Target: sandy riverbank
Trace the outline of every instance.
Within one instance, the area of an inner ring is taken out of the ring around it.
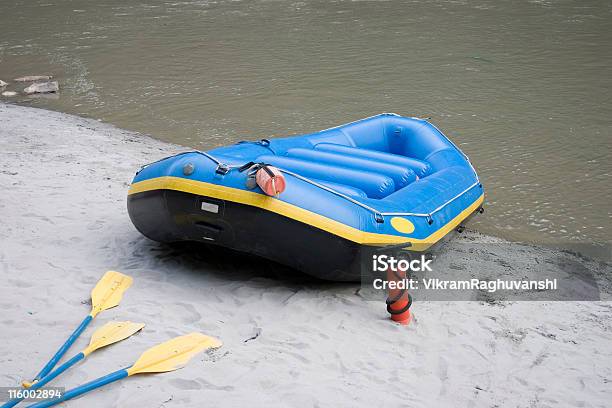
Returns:
[[[405,406],[416,407],[445,406],[501,407],[556,406],[605,407],[612,398],[611,302],[415,302],[415,320],[408,328],[389,324],[382,302],[365,301],[358,293],[359,285],[320,283],[262,261],[191,247],[170,248],[147,240],[134,229],[127,216],[125,198],[130,179],[139,165],[184,149],[91,120],[43,110],[0,104],[0,207],[2,223],[0,237],[0,386],[9,386],[33,375],[89,310],[85,303],[91,288],[106,269],[117,269],[135,278],[120,307],[104,312],[73,348],[74,353],[84,347],[93,329],[112,319],[143,321],[148,326],[135,337],[96,353],[53,384],[70,387],[129,364],[147,347],[179,334],[197,330],[223,339],[224,348],[196,359],[184,369],[167,374],[131,378],[67,403],[66,406],[111,407],[216,407],[271,406],[306,407]],[[516,245],[468,232],[448,244],[437,262],[454,270],[477,268],[514,270],[536,258],[554,269],[570,262],[596,272],[605,299],[609,299],[609,266],[559,251]],[[483,250],[463,251],[462,244],[482,240],[505,244],[493,255]]]

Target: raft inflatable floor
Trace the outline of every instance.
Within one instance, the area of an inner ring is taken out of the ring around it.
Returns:
[[[342,281],[360,280],[362,255],[374,247],[406,243],[414,251],[424,251],[440,241],[483,206],[484,192],[477,175],[466,156],[434,126],[424,120],[391,114],[382,114],[312,134],[269,140],[243,142],[205,152],[195,151],[182,153],[144,166],[136,175],[128,193],[128,209],[132,222],[141,233],[154,240],[162,242],[195,241],[222,246],[267,258],[323,279]],[[248,163],[263,163],[277,167],[286,178],[286,189],[277,197],[265,195],[259,187],[248,184]]]

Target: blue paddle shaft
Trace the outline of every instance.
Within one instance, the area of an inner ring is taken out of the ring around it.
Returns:
[[[50,373],[44,377],[40,379],[37,383],[33,384],[31,388],[37,389],[45,385],[61,374],[69,368],[85,358],[85,355],[81,352],[70,359],[58,367]]]
[[[42,401],[29,406],[27,408],[43,408],[50,407],[73,398],[110,383],[124,378],[128,376],[127,369],[122,369],[89,382],[80,386],[65,392],[62,397],[50,400]]]
[[[40,372],[35,378],[35,380],[39,380],[44,377],[52,370],[62,357],[76,340],[89,324],[93,318],[91,315],[88,315],[81,323],[77,328],[70,336],[67,340],[59,349],[56,353],[43,368]]]
[[[50,373],[33,384],[29,389],[31,390],[38,389],[42,387],[54,379],[68,369],[77,363],[85,358],[85,355],[81,352],[70,359],[58,367]],[[25,398],[14,398],[3,404],[0,408],[9,408],[13,407]]]

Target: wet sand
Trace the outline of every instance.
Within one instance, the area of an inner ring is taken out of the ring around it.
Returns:
[[[368,301],[359,294],[359,285],[320,282],[264,261],[190,245],[168,246],[149,241],[135,230],[126,214],[126,192],[132,176],[139,165],[185,149],[88,119],[43,110],[0,104],[0,209],[2,216],[0,239],[0,386],[10,386],[34,375],[89,310],[88,293],[105,270],[114,269],[135,277],[120,306],[101,313],[67,356],[84,348],[93,330],[111,319],[141,321],[148,324],[139,335],[95,353],[52,384],[70,387],[131,364],[145,348],[177,335],[197,330],[224,340],[223,348],[198,357],[182,370],[170,373],[129,378],[64,404],[68,406],[109,407],[233,407],[249,405],[255,407],[456,406],[479,407],[572,406],[605,407],[612,398],[612,347],[609,340],[612,309],[609,292],[609,265],[550,249],[506,243],[493,256],[484,249],[464,253],[462,245],[471,242],[504,242],[469,231],[446,244],[437,262],[452,269],[499,268],[499,272],[520,271],[527,259],[537,259],[553,267],[566,261],[597,269],[603,302],[414,302],[414,320],[407,328],[389,323],[383,302]]]

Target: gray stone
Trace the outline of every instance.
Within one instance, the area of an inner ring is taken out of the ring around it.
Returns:
[[[32,84],[24,89],[24,93],[28,94],[41,93],[48,93],[57,92],[59,89],[59,85],[57,81],[50,82],[37,82]]]
[[[54,77],[50,75],[33,75],[31,76],[26,76],[14,79],[14,81],[19,82],[30,82],[44,80],[48,80]]]

